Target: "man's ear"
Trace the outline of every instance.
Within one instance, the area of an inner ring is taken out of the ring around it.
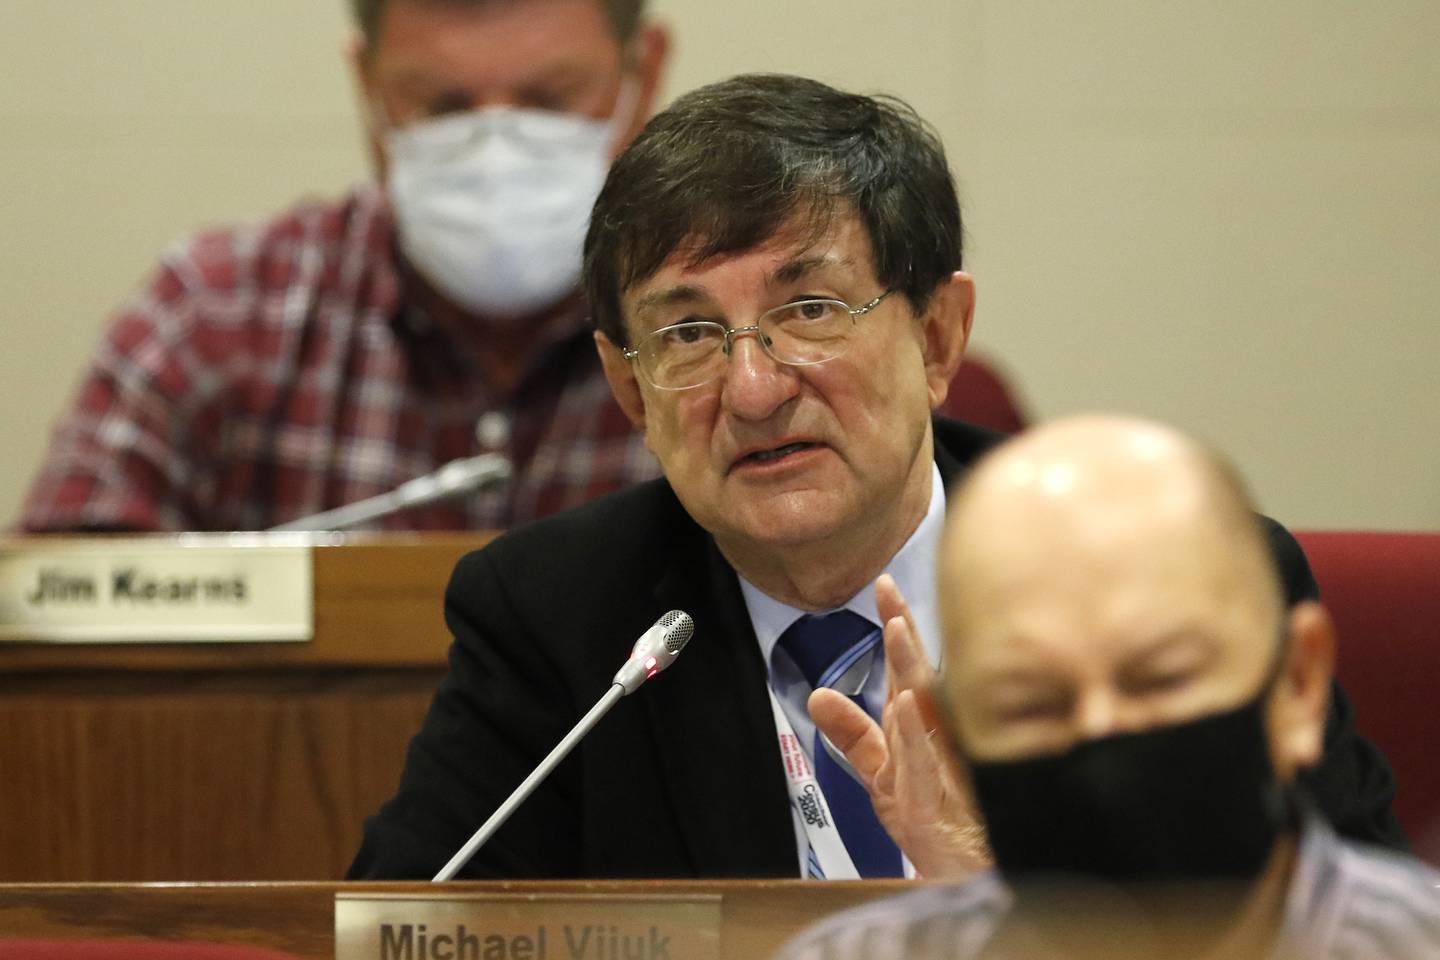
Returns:
[[[964,271],[957,271],[940,284],[933,293],[924,318],[923,347],[930,406],[932,410],[940,408],[948,395],[949,388],[962,362],[973,319],[975,300],[975,289],[973,279]]]
[[[616,346],[602,331],[595,331],[594,339],[606,379],[620,408],[638,431],[644,434],[646,421],[643,398],[631,363],[626,360],[620,347]]]
[[[1286,659],[1272,696],[1267,716],[1273,760],[1282,782],[1290,782],[1298,771],[1316,765],[1321,758],[1336,652],[1334,627],[1328,613],[1320,604],[1308,601],[1295,606],[1289,614]]]
[[[368,45],[364,35],[359,28],[351,28],[347,32],[342,45],[342,54],[351,73],[358,86],[365,86],[368,80]]]
[[[344,40],[342,55],[351,74],[361,121],[365,130],[369,149],[377,178],[383,182],[385,174],[385,158],[382,144],[383,130],[378,128],[388,119],[383,116],[377,116],[377,111],[384,111],[384,106],[375,87],[371,49],[360,29],[351,29]]]
[[[656,22],[646,22],[639,27],[632,42],[633,63],[641,83],[639,111],[642,122],[648,119],[655,107],[666,75],[671,45],[670,33],[664,25]]]
[[[648,21],[641,24],[628,46],[626,67],[634,74],[639,86],[635,113],[630,126],[618,140],[621,150],[635,138],[654,112],[666,74],[671,43],[669,31],[664,25]]]

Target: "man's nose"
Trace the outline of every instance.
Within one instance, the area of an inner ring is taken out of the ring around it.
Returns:
[[[795,367],[777,361],[767,353],[760,341],[761,333],[748,331],[733,338],[722,381],[722,405],[727,412],[742,419],[759,420],[769,416],[798,392],[799,380]]]

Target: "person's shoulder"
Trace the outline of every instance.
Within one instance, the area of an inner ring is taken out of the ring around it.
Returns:
[[[1440,952],[1440,871],[1413,856],[1388,849],[1345,839],[1337,839],[1336,861],[1339,873],[1349,893],[1347,900],[1362,913],[1368,913],[1371,907],[1383,907],[1397,914],[1407,915],[1415,922],[1428,927],[1436,936],[1434,948]]]
[[[537,642],[569,642],[562,639],[577,633],[594,638],[628,637],[627,644],[661,611],[654,606],[657,585],[681,571],[701,571],[708,553],[707,535],[690,519],[663,479],[645,482],[511,530],[461,559],[453,571],[446,592],[446,612],[460,621],[502,624],[508,634],[522,632]]]
[[[1440,873],[1413,857],[1347,840],[1336,840],[1327,868],[1309,879],[1316,888],[1308,909],[1289,918],[1301,943],[1306,943],[1302,955],[1373,957],[1383,956],[1406,960],[1440,956]]]
[[[463,580],[486,568],[504,571],[507,577],[543,576],[552,580],[581,575],[591,580],[632,577],[639,568],[661,565],[690,540],[704,536],[662,477],[616,491],[579,506],[506,531],[482,548],[463,557],[456,569],[455,580]]]
[[[204,229],[169,246],[142,287],[114,313],[92,363],[113,378],[150,387],[176,383],[192,407],[205,397],[222,393],[233,380],[254,373],[254,359],[271,360],[279,340],[274,330],[301,322],[312,323],[326,312],[310,309],[328,280],[338,275],[339,250],[347,245],[303,238],[355,237],[363,222],[381,223],[384,203],[375,189],[361,186],[336,202],[306,201],[267,221]],[[204,370],[202,379],[180,375],[193,370]]]
[[[271,217],[204,228],[171,245],[162,258],[163,268],[177,286],[195,293],[247,295],[313,282],[337,273],[345,251],[370,246],[383,247],[390,228],[383,196],[375,184],[359,185],[337,199],[305,198]]]
[[[279,343],[288,343],[284,332],[302,327],[341,331],[348,329],[348,318],[365,303],[384,304],[397,288],[389,238],[391,230],[382,195],[374,185],[358,187],[336,201],[307,200],[263,221],[205,229],[175,243],[163,255],[144,287],[117,312],[106,337],[115,356],[129,356],[140,343],[151,341],[164,345],[166,356],[181,348],[195,353],[198,363],[212,370],[241,370],[248,367],[236,357],[270,360]]]
[[[305,199],[265,219],[205,227],[174,242],[161,255],[159,269],[145,292],[145,300],[163,302],[189,302],[204,310],[225,316],[248,302],[264,302],[267,295],[303,288],[340,285],[347,271],[358,275],[389,254],[390,222],[383,196],[373,183],[349,191],[337,200]]]
[[[958,885],[929,886],[850,908],[816,923],[792,940],[779,955],[784,960],[830,960],[928,957],[961,959],[976,954],[1011,904],[1011,895],[993,871]]]
[[[1337,836],[1330,825],[1313,814],[1306,822],[1286,920],[1289,935],[1303,946],[1300,955],[1386,956],[1400,958],[1440,956],[1440,872],[1410,855]]]

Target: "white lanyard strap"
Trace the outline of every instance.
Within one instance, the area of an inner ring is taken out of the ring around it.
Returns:
[[[772,689],[766,685],[772,707],[793,815],[803,828],[805,837],[825,879],[859,879],[858,874],[832,816],[811,764],[804,752],[801,744]],[[806,859],[807,851],[800,850],[802,861]]]

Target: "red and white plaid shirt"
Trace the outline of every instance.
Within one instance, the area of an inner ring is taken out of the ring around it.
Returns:
[[[487,529],[512,527],[660,473],[657,465],[612,399],[579,308],[537,332],[548,344],[511,393],[498,396],[447,337],[404,303],[388,208],[374,185],[357,189],[336,205],[305,204],[265,225],[202,234],[167,255],[152,282],[118,317],[101,343],[72,409],[59,425],[18,524],[25,530],[256,530],[389,491],[456,458],[481,453],[475,426],[484,413],[502,413],[511,427],[507,447],[516,471],[508,485],[460,500],[411,510],[381,522],[388,529]]]

